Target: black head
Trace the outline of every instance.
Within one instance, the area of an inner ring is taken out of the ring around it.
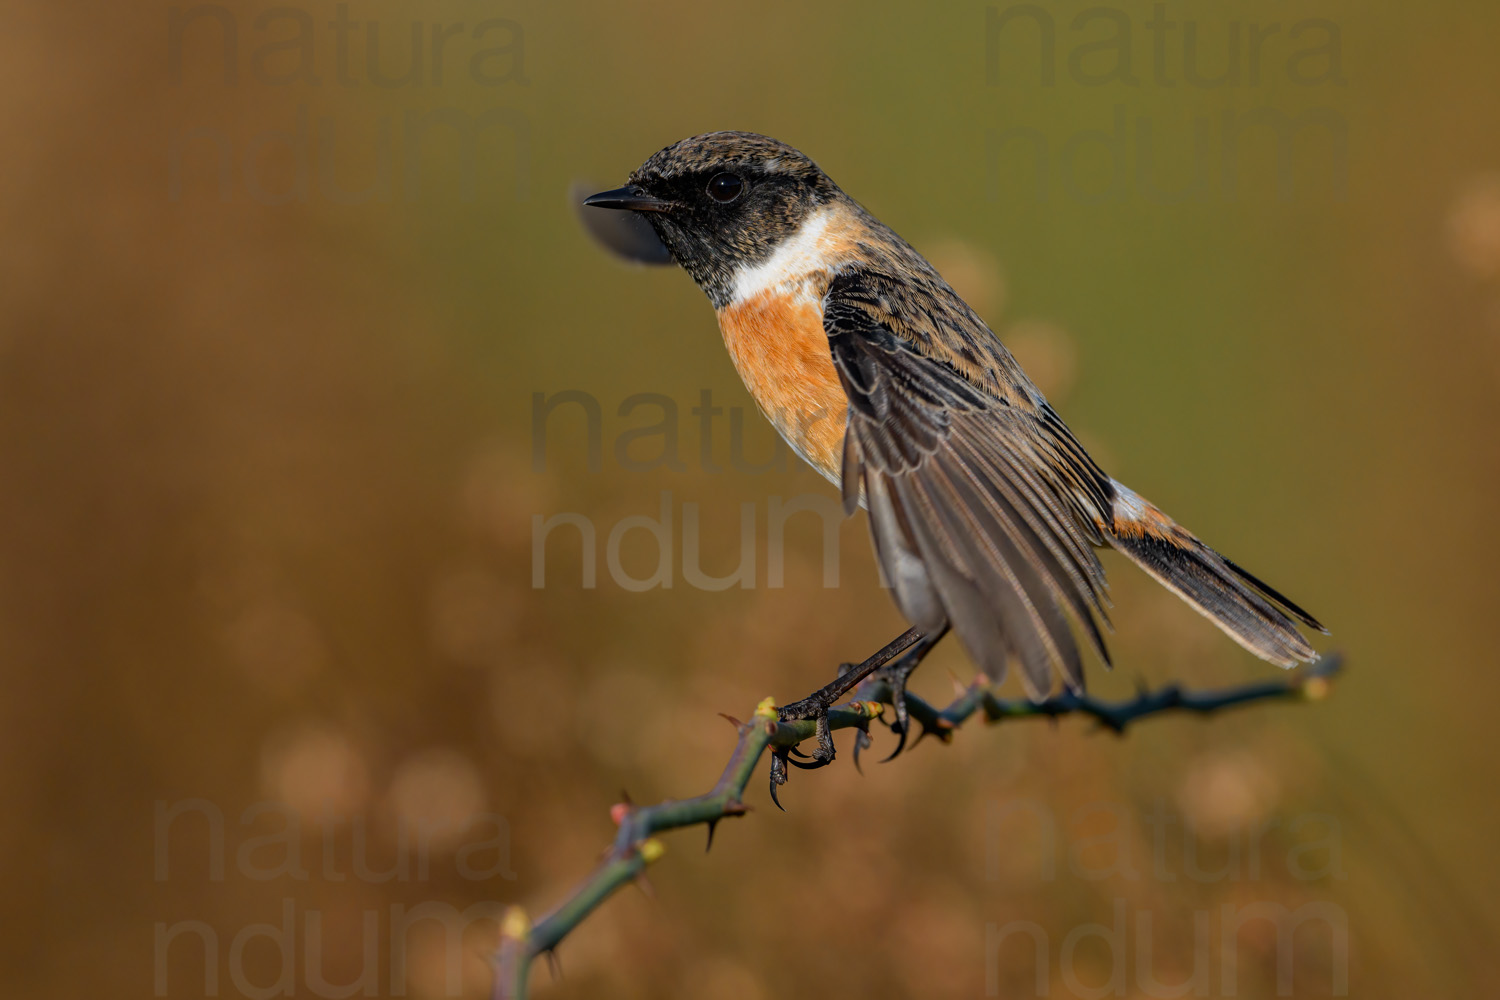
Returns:
[[[781,142],[755,133],[724,131],[687,138],[654,154],[631,175],[625,187],[586,198],[585,205],[641,212],[679,265],[688,271],[717,307],[727,303],[737,269],[764,261],[812,213],[841,195],[836,185],[808,157]]]

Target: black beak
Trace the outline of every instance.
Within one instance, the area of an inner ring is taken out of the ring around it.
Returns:
[[[595,194],[583,200],[583,205],[591,207],[648,212],[666,212],[677,206],[675,203],[651,197],[632,184],[616,189]]]

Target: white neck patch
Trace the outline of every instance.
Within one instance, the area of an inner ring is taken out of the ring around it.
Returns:
[[[745,266],[737,271],[734,282],[732,302],[739,303],[790,284],[795,284],[811,272],[830,267],[824,238],[832,216],[832,208],[826,208],[807,217],[795,234],[785,240],[773,253],[770,258],[758,264]]]

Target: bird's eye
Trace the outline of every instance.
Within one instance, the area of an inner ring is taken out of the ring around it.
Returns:
[[[708,183],[707,192],[711,198],[720,203],[728,203],[733,201],[743,192],[745,185],[741,178],[731,173],[721,173],[714,176]]]

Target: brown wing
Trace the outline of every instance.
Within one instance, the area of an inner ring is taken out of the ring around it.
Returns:
[[[1109,658],[1093,614],[1104,616],[1104,575],[1092,547],[1104,542],[1097,530],[1098,510],[1111,510],[1113,487],[1041,398],[1012,399],[972,381],[947,360],[933,357],[893,331],[882,289],[856,273],[836,279],[825,301],[824,324],[836,369],[849,400],[842,479],[846,508],[856,505],[863,487],[876,553],[903,613],[926,632],[951,624],[981,669],[998,681],[1011,658],[1019,660],[1028,695],[1039,700],[1051,691],[1053,669],[1075,690],[1084,686],[1080,654],[1064,609],[1071,612],[1106,665]]]

